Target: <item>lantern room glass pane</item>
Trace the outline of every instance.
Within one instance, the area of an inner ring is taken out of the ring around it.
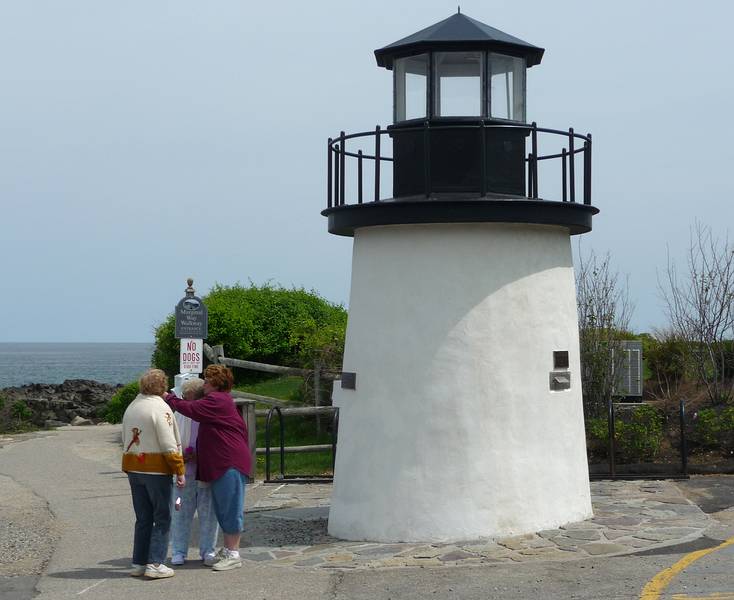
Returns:
[[[395,121],[400,121],[426,117],[428,69],[429,61],[427,53],[409,57],[396,59],[394,63],[395,79]]]
[[[434,115],[439,116],[482,116],[482,91],[484,83],[483,52],[439,52],[434,54],[435,66],[435,97]]]
[[[492,118],[504,119],[525,122],[525,83],[526,63],[525,59],[501,54],[490,53],[490,114]]]

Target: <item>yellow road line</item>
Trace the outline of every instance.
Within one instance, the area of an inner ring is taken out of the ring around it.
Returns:
[[[703,557],[709,554],[729,546],[734,545],[734,536],[715,547],[692,552],[682,558],[670,567],[665,569],[659,573],[645,585],[640,596],[640,600],[658,600],[662,592],[669,584],[673,578],[694,562]],[[729,596],[725,596],[720,600],[729,600]],[[715,596],[711,596],[712,600],[718,598]]]
[[[686,594],[675,594],[672,596],[672,600],[734,600],[734,593],[727,592],[719,593],[718,592],[710,595],[704,596],[690,596]]]

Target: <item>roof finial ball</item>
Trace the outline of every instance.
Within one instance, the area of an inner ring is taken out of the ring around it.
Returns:
[[[592,514],[586,456],[571,236],[590,232],[597,209],[591,204],[591,135],[541,127],[527,118],[526,82],[529,69],[540,64],[545,50],[465,15],[458,5],[456,14],[374,51],[378,66],[390,70],[393,80],[393,122],[364,133],[340,133],[327,144],[327,215],[329,233],[354,237],[351,289],[343,371],[350,374],[334,390],[333,401],[340,409],[340,429],[328,529],[332,535],[352,540],[442,542],[525,534],[589,518]]]

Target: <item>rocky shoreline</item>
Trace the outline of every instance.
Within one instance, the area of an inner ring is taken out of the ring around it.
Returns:
[[[48,428],[66,425],[85,425],[96,424],[103,421],[102,415],[106,404],[123,385],[112,385],[91,380],[71,379],[59,384],[46,384],[38,383],[0,389],[0,397],[5,398],[0,409],[0,417],[9,418],[12,407],[18,400],[24,402],[31,414],[26,420],[36,426]]]

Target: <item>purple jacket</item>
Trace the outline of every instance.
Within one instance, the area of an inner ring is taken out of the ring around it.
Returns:
[[[200,399],[191,401],[183,400],[170,393],[165,399],[174,410],[200,423],[197,440],[197,479],[204,482],[210,482],[220,478],[229,468],[234,468],[244,475],[251,475],[252,459],[249,449],[247,429],[243,420],[234,403],[232,396],[227,392],[214,391]]]

